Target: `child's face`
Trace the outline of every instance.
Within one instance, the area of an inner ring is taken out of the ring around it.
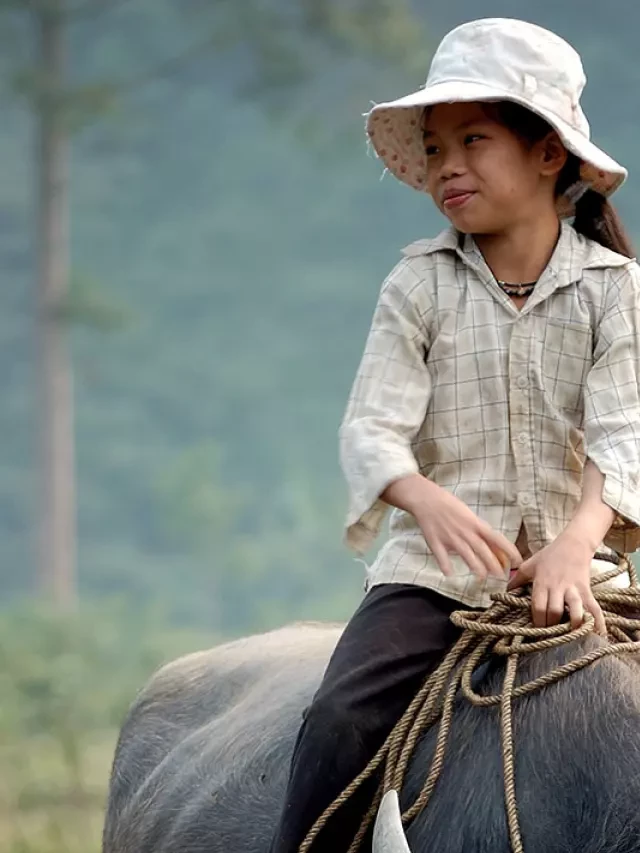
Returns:
[[[529,146],[509,129],[491,117],[490,112],[479,103],[439,104],[427,112],[423,121],[424,139],[427,167],[427,185],[437,207],[459,231],[472,234],[498,234],[540,215],[541,209],[554,210],[554,188],[557,169],[550,167],[549,145],[547,140]],[[555,155],[557,160],[564,151],[558,143]]]

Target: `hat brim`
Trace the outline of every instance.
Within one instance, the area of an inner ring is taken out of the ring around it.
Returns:
[[[535,106],[527,99],[497,88],[470,81],[450,81],[432,85],[393,101],[375,105],[367,117],[367,133],[377,154],[396,177],[418,190],[428,192],[426,184],[426,166],[421,127],[422,112],[427,107],[445,103],[510,101],[521,105],[545,119],[557,132],[566,148],[582,161],[581,178],[595,191],[607,197],[620,187],[627,177],[627,170],[585,136],[552,112]],[[559,206],[563,214],[571,214],[571,206],[564,197]]]

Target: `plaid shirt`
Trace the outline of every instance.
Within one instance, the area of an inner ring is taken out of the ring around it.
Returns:
[[[434,239],[413,243],[383,284],[363,356],[340,431],[341,461],[350,491],[346,541],[360,553],[371,547],[388,508],[379,496],[392,481],[418,472],[457,496],[482,519],[515,543],[523,522],[532,553],[550,543],[569,524],[581,497],[583,466],[587,455],[605,476],[603,500],[621,516],[640,526],[640,269],[636,263],[578,235],[570,225],[563,223],[558,244],[534,291],[520,312],[500,289],[473,239],[450,228]],[[500,579],[477,580],[460,557],[452,554],[453,576],[443,576],[412,515],[393,509],[389,537],[368,572],[368,585],[391,582],[421,584],[472,606],[488,607],[491,593],[505,588]]]

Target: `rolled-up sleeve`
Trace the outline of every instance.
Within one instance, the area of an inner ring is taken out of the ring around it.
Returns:
[[[403,259],[383,283],[362,359],[353,385],[340,431],[340,460],[349,490],[349,500],[346,524],[346,544],[360,554],[368,549],[377,535],[388,507],[379,497],[390,483],[419,471],[411,443],[423,423],[431,392],[430,376],[425,361],[429,346],[429,330],[433,315],[432,302],[421,276],[412,269],[410,259]]]
[[[586,453],[604,476],[603,500],[620,516],[640,527],[640,268],[634,264],[626,268],[610,286],[603,314],[594,339],[594,362],[588,374],[585,386],[585,425],[584,432]]]

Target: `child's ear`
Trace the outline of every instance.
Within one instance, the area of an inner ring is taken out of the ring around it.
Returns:
[[[541,149],[541,173],[546,176],[551,176],[559,173],[567,162],[568,152],[557,133],[553,131],[546,136],[540,143]]]

